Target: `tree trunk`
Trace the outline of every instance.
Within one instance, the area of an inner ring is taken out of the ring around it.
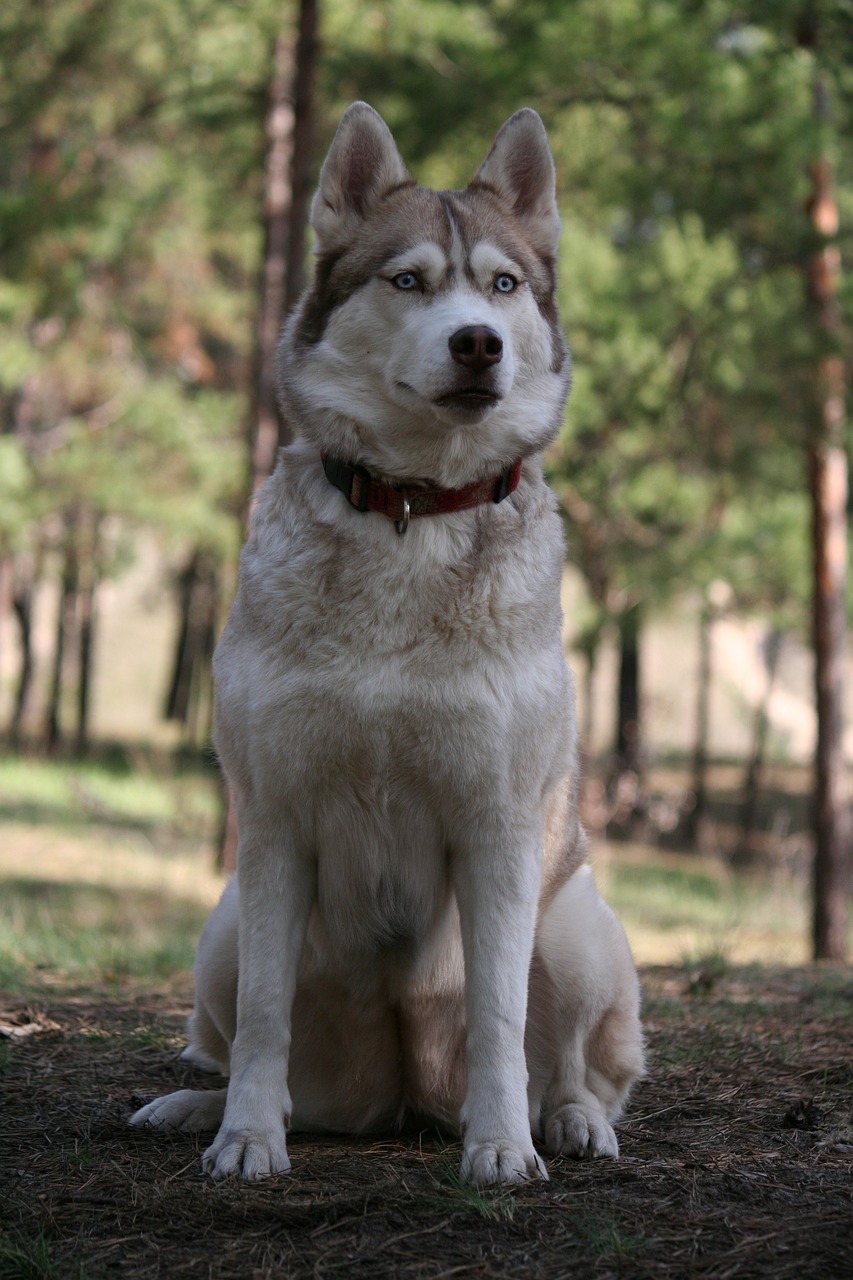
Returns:
[[[53,669],[45,727],[45,737],[48,748],[52,751],[58,746],[61,732],[59,707],[62,688],[62,674],[65,644],[65,599],[64,590],[60,599],[57,622]]]
[[[269,90],[266,129],[267,142],[265,191],[262,218],[264,235],[259,296],[259,318],[256,335],[249,415],[250,469],[249,511],[253,497],[273,469],[280,441],[289,438],[277,405],[275,355],[284,313],[292,190],[291,182],[294,118],[291,97],[294,79],[293,39],[288,31],[279,35],[274,47],[273,72]]]
[[[187,731],[189,741],[197,745],[209,744],[212,730],[212,664],[220,607],[220,579],[218,566],[213,556],[209,554],[203,563],[197,595],[198,629],[195,650],[195,676],[188,710]]]
[[[811,224],[821,244],[806,263],[807,300],[815,318],[821,352],[815,377],[815,408],[811,418],[808,445],[808,467],[812,514],[814,590],[813,599],[813,635],[817,721],[814,811],[815,839],[814,872],[813,952],[815,959],[847,960],[851,827],[843,742],[844,664],[846,649],[847,497],[848,477],[843,435],[845,415],[845,376],[840,344],[840,316],[837,296],[841,261],[837,241],[838,215],[829,160],[823,155],[810,166],[812,194],[807,207]],[[826,128],[829,116],[827,86],[820,68],[816,70],[814,90],[814,117]],[[816,47],[818,33],[815,25],[804,25],[800,43]]]
[[[33,673],[32,628],[32,613],[34,593],[34,584],[29,581],[16,585],[12,599],[12,608],[18,622],[20,637],[21,661],[10,728],[11,745],[16,748],[20,745],[22,728],[32,685]]]
[[[249,495],[244,521],[249,528],[253,499],[275,465],[278,448],[288,444],[293,436],[279,409],[276,393],[276,351],[285,312],[295,301],[303,285],[307,217],[310,188],[319,0],[301,0],[296,50],[291,32],[281,34],[275,44],[266,126],[267,148],[265,196],[263,210],[264,246],[259,295],[259,320],[253,370],[249,419],[250,466]],[[232,871],[236,864],[237,830],[231,789],[224,785],[225,807],[217,864],[223,871]]]
[[[43,574],[45,547],[40,539],[31,553],[22,553],[11,562],[10,604],[19,626],[20,663],[9,730],[11,744],[16,747],[20,745],[30,720],[32,691],[34,682],[35,662],[33,647],[33,612],[37,591]]]
[[[201,711],[208,698],[210,681],[209,676],[219,610],[219,574],[215,556],[198,548],[191,558],[179,581],[181,623],[176,645],[173,672],[164,710],[165,718],[178,721],[183,727],[190,742],[200,742],[204,733]]]
[[[189,705],[192,667],[191,655],[192,645],[192,604],[193,584],[196,572],[197,553],[195,553],[186,568],[180,575],[178,581],[178,591],[180,618],[179,629],[175,647],[171,678],[163,712],[164,718],[185,724]]]
[[[301,0],[300,9],[293,96],[294,114],[291,171],[291,202],[286,273],[284,312],[289,312],[299,297],[305,285],[306,234],[313,176],[312,172],[315,98],[314,89],[318,48],[318,0]],[[286,423],[281,422],[285,432],[280,432],[279,445],[288,444],[291,437]]]
[[[699,622],[699,656],[697,678],[696,731],[693,755],[693,805],[687,824],[687,838],[695,848],[702,848],[708,843],[707,798],[707,775],[709,751],[710,711],[710,694],[712,682],[712,637],[716,611],[709,592],[705,592]]]
[[[76,751],[81,757],[89,746],[89,727],[91,704],[91,692],[94,663],[94,643],[96,616],[96,597],[99,575],[100,519],[96,513],[91,513],[89,521],[89,534],[80,571],[80,583],[78,597],[78,623],[79,641],[78,664]]]
[[[79,575],[77,540],[77,518],[74,514],[66,516],[66,537],[60,599],[57,620],[53,670],[46,722],[46,740],[48,748],[52,751],[57,749],[62,740],[62,702],[73,651],[78,639],[77,631]]]
[[[78,597],[79,611],[79,675],[77,693],[77,712],[76,753],[81,756],[86,752],[89,742],[89,729],[94,643],[96,585],[93,577],[81,590]]]
[[[279,409],[276,392],[276,351],[284,316],[297,299],[304,285],[305,242],[311,179],[315,76],[317,55],[318,0],[300,0],[298,32],[295,43],[291,31],[281,33],[275,43],[266,122],[266,179],[262,217],[264,246],[259,289],[259,319],[255,347],[249,417],[250,467],[249,511],[252,499],[275,465],[278,448],[289,443],[293,436]]]
[[[639,649],[640,631],[640,609],[636,605],[624,611],[619,620],[619,665],[615,751],[617,769],[621,773],[631,773],[639,777],[641,770],[641,752],[640,653]]]
[[[641,706],[640,677],[640,625],[641,611],[637,605],[624,610],[618,620],[619,660],[615,737],[615,742],[607,778],[606,791],[611,812],[610,823],[611,829],[636,834],[636,822],[643,814],[641,733],[640,728]]]
[[[580,749],[587,756],[591,756],[593,749],[593,739],[595,728],[594,689],[602,636],[606,616],[602,610],[597,610],[575,639],[573,647],[582,657],[584,661],[582,684],[583,693],[582,702],[583,715],[579,727]]]
[[[775,628],[767,633],[763,647],[765,674],[765,686],[755,712],[752,749],[742,788],[742,811],[738,859],[748,863],[752,856],[757,817],[760,782],[764,764],[769,723],[769,704],[775,683],[784,634]]]
[[[825,442],[812,442],[809,458],[814,532],[814,577],[813,622],[817,716],[818,723],[815,774],[815,835],[813,939],[815,959],[846,960],[849,909],[850,839],[849,797],[843,748],[844,663],[846,623],[845,610],[847,461],[843,449]]]

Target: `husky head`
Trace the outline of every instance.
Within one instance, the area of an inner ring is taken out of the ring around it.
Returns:
[[[355,103],[345,113],[324,163],[311,215],[318,255],[314,279],[286,327],[278,356],[284,410],[313,442],[334,455],[394,479],[426,479],[444,486],[465,484],[544,448],[558,430],[570,379],[568,352],[559,326],[555,302],[555,261],[560,225],[555,198],[555,170],[542,121],[532,109],[520,110],[501,128],[485,161],[465,190],[436,192],[419,187],[408,174],[385,122],[367,104]]]

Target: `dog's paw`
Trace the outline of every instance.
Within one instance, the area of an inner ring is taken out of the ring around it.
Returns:
[[[237,1176],[247,1181],[256,1181],[277,1173],[286,1172],[291,1168],[287,1152],[285,1134],[283,1126],[279,1132],[261,1132],[246,1130],[221,1130],[215,1141],[205,1152],[203,1158],[203,1171],[216,1179]]]
[[[574,1103],[562,1106],[548,1116],[545,1125],[545,1143],[554,1154],[563,1154],[582,1158],[606,1156],[617,1158],[619,1153],[618,1143],[613,1129],[602,1113],[594,1107]]]
[[[461,1181],[478,1185],[516,1184],[535,1179],[549,1180],[549,1176],[545,1165],[530,1144],[523,1151],[521,1146],[508,1141],[495,1141],[464,1146],[461,1173]]]
[[[155,1099],[135,1112],[128,1121],[131,1125],[182,1132],[194,1132],[215,1131],[221,1122],[224,1112],[226,1090],[197,1091],[193,1090],[183,1090]]]

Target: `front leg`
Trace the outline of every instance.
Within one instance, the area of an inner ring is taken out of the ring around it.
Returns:
[[[203,1169],[217,1179],[234,1174],[252,1181],[290,1168],[284,1129],[290,1120],[291,1103],[287,1079],[291,1032],[291,1017],[298,967],[315,892],[315,873],[310,859],[299,849],[295,834],[285,823],[273,828],[253,820],[252,814],[241,814],[238,868],[240,903],[237,1027],[231,1054],[231,1072],[224,1116],[216,1139],[203,1155]]]
[[[541,872],[541,832],[522,832],[508,826],[479,832],[455,858],[455,881],[464,949],[467,1028],[467,1091],[461,1114],[464,1137],[462,1178],[480,1184],[522,1182],[532,1177],[547,1178],[547,1171],[532,1144],[527,1095],[527,1071],[524,1048],[528,982]]]

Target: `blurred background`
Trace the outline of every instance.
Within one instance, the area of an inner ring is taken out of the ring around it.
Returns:
[[[210,656],[233,590],[248,506],[290,430],[276,410],[270,367],[277,331],[311,264],[306,215],[319,164],[345,105],[362,97],[384,114],[414,175],[427,186],[464,186],[505,118],[523,104],[542,114],[554,149],[564,223],[559,296],[576,372],[564,428],[545,462],[566,523],[565,648],[577,678],[587,780],[583,799],[602,887],[624,918],[639,961],[687,965],[700,979],[727,963],[845,957],[849,945],[851,680],[845,577],[848,518],[845,388],[851,371],[853,176],[853,8],[848,0],[735,4],[734,0],[302,0],[46,0],[6,0],[0,13],[0,648],[0,986],[10,988],[183,982],[199,928],[235,852],[210,743]]]

